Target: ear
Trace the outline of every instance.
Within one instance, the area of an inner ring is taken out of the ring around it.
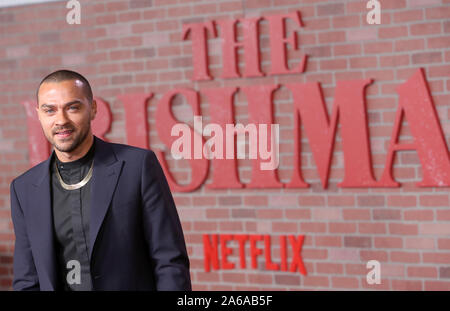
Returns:
[[[97,112],[97,104],[95,100],[95,98],[92,102],[91,107],[91,121],[94,120]]]
[[[40,121],[39,107],[34,108],[36,109],[36,111],[39,121]]]

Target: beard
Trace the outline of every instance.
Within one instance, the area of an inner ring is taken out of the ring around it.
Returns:
[[[73,151],[81,145],[87,137],[90,131],[90,121],[85,126],[81,127],[80,131],[76,131],[74,127],[69,127],[59,128],[54,130],[51,137],[47,137],[50,142],[58,151],[63,152],[69,153]],[[70,137],[60,139],[55,137],[57,131],[62,131],[64,130],[71,130],[73,131]]]

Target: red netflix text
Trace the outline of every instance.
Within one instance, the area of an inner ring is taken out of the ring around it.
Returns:
[[[209,235],[205,234],[203,237],[204,259],[204,268],[206,272],[211,271],[211,266],[213,270],[225,269],[224,270],[237,268],[238,264],[229,261],[228,256],[233,252],[227,243],[234,241],[238,243],[239,255],[239,266],[242,270],[247,268],[247,258],[250,258],[250,265],[252,269],[258,269],[258,256],[264,257],[266,270],[275,270],[295,272],[298,270],[303,275],[307,274],[302,258],[301,253],[304,240],[304,235],[300,235],[296,237],[292,235],[287,236],[283,235],[279,236],[280,253],[278,262],[272,261],[271,240],[271,235],[254,235],[240,234],[236,235],[226,234],[215,234]],[[264,243],[264,248],[258,247],[257,242]],[[292,257],[288,259],[288,247],[291,251]],[[246,245],[249,245],[249,254],[246,253]]]

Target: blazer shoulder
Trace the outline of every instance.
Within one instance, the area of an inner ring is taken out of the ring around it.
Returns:
[[[25,183],[30,182],[36,181],[38,179],[42,177],[42,173],[46,168],[48,159],[44,161],[43,161],[24,172],[15,178],[11,181],[11,186],[13,183],[16,187],[20,186]]]
[[[145,157],[147,155],[154,155],[154,153],[152,150],[118,143],[109,143],[113,149],[115,154],[120,158],[127,159],[141,159]]]

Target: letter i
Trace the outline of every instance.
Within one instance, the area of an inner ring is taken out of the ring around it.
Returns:
[[[281,265],[281,271],[286,271],[288,270],[287,266],[287,262],[286,245],[286,236],[282,235],[284,236],[280,236],[280,247]]]

